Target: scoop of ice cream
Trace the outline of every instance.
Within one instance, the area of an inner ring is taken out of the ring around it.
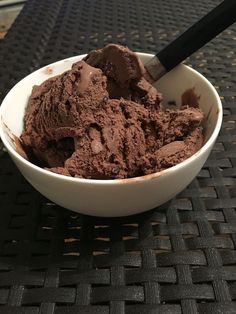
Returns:
[[[65,162],[65,166],[72,176],[79,176],[88,178],[105,179],[122,178],[136,176],[141,174],[139,167],[137,165],[139,158],[145,154],[145,137],[144,132],[141,126],[141,122],[148,118],[148,111],[142,106],[129,101],[121,100],[109,100],[103,110],[95,113],[96,123],[90,125],[82,137],[77,138],[76,143],[76,149],[72,156]]]
[[[159,171],[174,166],[188,158],[198,151],[201,146],[202,146],[203,142],[202,130],[198,128],[197,128],[193,131],[187,136],[185,140],[181,141],[174,141],[161,147],[157,152],[155,157],[156,157],[157,162],[156,167],[156,171]]]
[[[24,128],[21,138],[23,144],[32,150],[40,165],[55,173],[68,176],[99,179],[110,179],[135,177],[162,170],[175,165],[194,154],[201,146],[203,141],[202,130],[200,126],[204,114],[197,108],[185,107],[178,110],[164,110],[160,108],[161,95],[143,76],[143,68],[137,56],[127,48],[117,45],[109,45],[102,49],[91,52],[85,59],[74,64],[72,69],[52,78],[33,88],[24,117]]]
[[[27,108],[24,119],[24,131],[21,138],[24,143],[32,148],[37,158],[52,167],[60,165],[63,166],[64,161],[74,152],[74,137],[82,136],[83,132],[83,128],[87,128],[90,124],[94,122],[94,111],[102,105],[108,98],[108,94],[106,90],[106,79],[101,70],[91,67],[83,61],[79,61],[73,65],[72,69],[54,78],[49,79],[39,86],[34,86],[32,92]]]
[[[108,78],[112,78],[119,86],[124,87],[128,87],[132,80],[138,80],[142,78],[144,71],[143,66],[136,54],[127,48],[123,46],[114,44],[110,44],[102,49],[92,51],[86,56],[84,60],[89,64],[95,67],[102,68],[103,72]]]
[[[110,44],[102,49],[91,51],[84,59],[87,63],[97,68],[100,68],[107,77],[109,97],[118,99],[122,97],[126,99],[141,103],[146,106],[150,106],[159,107],[162,97],[161,95],[144,77],[145,70],[141,62],[136,54],[126,47],[114,44]]]

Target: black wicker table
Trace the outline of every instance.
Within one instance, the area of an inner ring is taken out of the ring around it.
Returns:
[[[44,198],[23,179],[2,146],[0,150],[0,313],[50,314],[75,313],[90,314],[121,313],[135,314],[142,313],[192,314],[199,313],[236,313],[236,94],[236,26],[235,24],[186,61],[208,78],[220,92],[224,106],[224,120],[221,132],[212,154],[197,177],[184,191],[167,204],[140,215],[116,219],[97,218],[79,215],[55,205]],[[0,98],[4,97],[8,90],[21,78],[43,65],[66,57],[83,53],[111,42],[122,43],[137,51],[156,52],[221,1],[217,0],[78,0],[32,0],[27,2],[5,38],[0,41]]]

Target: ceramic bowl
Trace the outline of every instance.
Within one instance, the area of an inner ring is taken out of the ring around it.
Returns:
[[[183,162],[166,170],[148,175],[129,179],[100,180],[73,178],[56,174],[43,169],[26,160],[16,151],[15,142],[9,135],[9,131],[16,136],[20,136],[23,128],[23,118],[28,99],[31,93],[32,86],[69,69],[73,63],[82,59],[85,55],[81,55],[53,63],[34,72],[23,79],[12,88],[3,101],[0,110],[0,134],[3,142],[12,159],[22,174],[33,187],[50,200],[61,206],[79,213],[97,216],[105,216],[110,217],[131,215],[149,210],[164,203],[172,198],[186,187],[198,173],[207,159],[219,133],[222,121],[222,106],[220,98],[212,84],[202,75],[188,66],[182,64],[178,66],[159,80],[155,85],[162,94],[166,103],[175,100],[178,106],[181,102],[181,96],[188,88],[194,88],[196,94],[200,95],[200,106],[206,116],[203,124],[205,141],[203,147],[195,154]],[[153,55],[142,53],[138,53],[143,63],[150,59]]]

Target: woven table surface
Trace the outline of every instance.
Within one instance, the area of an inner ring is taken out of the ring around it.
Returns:
[[[87,314],[144,313],[192,314],[199,313],[236,313],[236,124],[236,26],[235,24],[186,61],[210,80],[220,93],[224,107],[224,121],[216,144],[208,160],[197,177],[185,190],[167,204],[140,215],[115,219],[90,217],[76,214],[52,203],[43,197],[27,183],[13,164],[3,147],[0,148],[0,313],[48,314],[77,313]],[[126,44],[135,51],[156,52],[220,2],[216,0],[118,0],[32,0],[28,1],[4,39],[0,41],[0,99],[4,97],[9,89],[23,77],[41,66],[66,57],[84,53],[91,49],[101,47],[110,42]]]

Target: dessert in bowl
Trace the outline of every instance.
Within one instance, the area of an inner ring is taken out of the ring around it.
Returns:
[[[139,61],[132,52],[125,66],[119,66],[119,59],[128,53],[124,48],[111,44],[105,59],[110,62],[104,62],[100,51],[59,61],[38,70],[28,76],[15,85],[5,98],[0,109],[0,131],[2,140],[13,160],[25,178],[41,193],[52,201],[64,207],[80,213],[98,216],[118,216],[131,215],[148,210],[166,202],[186,187],[200,170],[209,155],[219,132],[222,121],[222,104],[216,91],[209,81],[196,71],[182,64],[178,66],[155,83],[154,88],[147,82],[142,79],[142,67],[139,60],[145,64],[153,55],[138,52]],[[26,151],[30,151],[35,158],[36,165],[20,146],[21,141]]]

